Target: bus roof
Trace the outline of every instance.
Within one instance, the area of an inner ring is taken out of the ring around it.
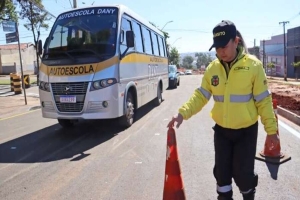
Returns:
[[[68,10],[68,11],[63,12],[58,15],[61,15],[67,13],[71,11],[73,11],[90,8],[105,7],[114,7],[119,8],[119,10],[121,14],[126,13],[130,16],[134,18],[139,21],[153,30],[157,32],[163,36],[164,36],[163,32],[154,26],[147,20],[124,5],[120,4],[104,4],[102,5],[96,5],[84,7],[77,8]]]

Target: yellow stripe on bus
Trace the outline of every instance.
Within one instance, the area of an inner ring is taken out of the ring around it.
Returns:
[[[160,64],[168,64],[168,59],[164,57],[159,57],[153,56],[142,54],[134,53],[132,53],[127,55],[122,59],[121,63],[133,63],[135,62],[139,63]]]
[[[114,65],[118,63],[119,61],[119,56],[115,56],[105,61],[94,64],[90,63],[90,64],[75,65],[61,66],[48,66],[42,63],[40,69],[40,71],[50,76],[77,76],[91,74],[101,71]],[[155,64],[168,64],[168,59],[163,57],[158,57],[135,53],[133,53],[126,55],[121,61],[121,63],[144,63]]]

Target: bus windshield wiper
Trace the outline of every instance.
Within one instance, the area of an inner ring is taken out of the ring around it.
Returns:
[[[88,53],[88,52],[92,53],[98,57],[98,58],[103,59],[103,57],[110,55],[108,54],[103,54],[101,55],[96,52],[96,51],[89,49],[76,49],[67,51],[69,53]]]

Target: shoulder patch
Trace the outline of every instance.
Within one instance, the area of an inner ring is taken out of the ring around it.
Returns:
[[[217,87],[215,86],[219,85],[219,79],[218,75],[213,75],[211,79],[211,85]]]

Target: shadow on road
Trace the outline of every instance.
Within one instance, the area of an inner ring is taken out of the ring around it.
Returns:
[[[271,178],[275,180],[277,180],[278,176],[279,166],[279,164],[274,164],[266,163],[266,165],[270,173]]]
[[[48,162],[66,159],[70,159],[70,161],[78,161],[90,155],[83,152],[85,152],[111,139],[124,131],[124,128],[120,127],[116,118],[112,120],[86,120],[78,122],[73,128],[67,129],[62,128],[59,124],[52,125],[15,139],[11,140],[0,145],[0,163],[27,163]],[[140,119],[154,108],[151,103],[151,102],[137,110],[136,121]]]

